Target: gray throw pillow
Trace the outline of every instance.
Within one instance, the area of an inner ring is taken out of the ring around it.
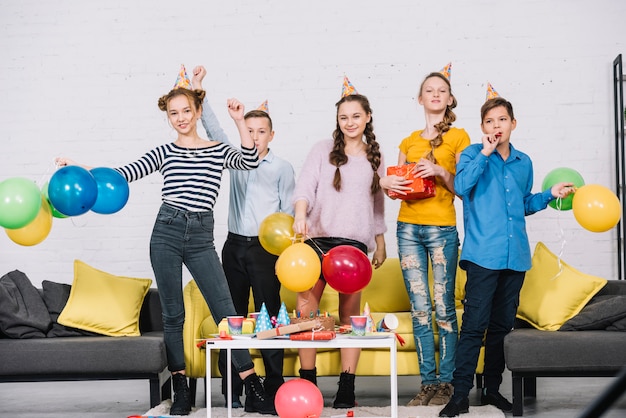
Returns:
[[[626,295],[607,295],[603,296],[598,296],[582,309],[580,313],[563,324],[559,331],[592,330],[603,330],[611,328],[614,330],[624,330],[623,325],[619,325],[623,329],[615,329],[621,320],[626,318]]]

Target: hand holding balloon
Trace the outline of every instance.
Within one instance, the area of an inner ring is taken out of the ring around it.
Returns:
[[[563,199],[576,191],[576,189],[573,183],[563,182],[556,184],[551,187],[551,193],[554,198],[559,198]]]

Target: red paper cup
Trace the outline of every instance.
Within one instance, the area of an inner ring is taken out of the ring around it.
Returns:
[[[243,316],[228,316],[227,319],[228,327],[230,335],[241,335],[242,333],[243,324],[244,318]]]
[[[395,314],[388,313],[381,319],[377,325],[377,332],[387,332],[394,331],[399,325],[399,321]]]
[[[366,334],[367,316],[351,316],[352,335],[359,336],[363,336]]]

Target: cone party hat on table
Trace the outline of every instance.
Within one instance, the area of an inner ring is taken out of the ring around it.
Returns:
[[[269,330],[273,328],[271,322],[269,314],[265,305],[265,303],[263,303],[260,310],[259,314],[256,319],[256,323],[254,332],[257,333],[264,331]]]
[[[346,76],[344,75],[343,83],[342,88],[342,98],[351,95],[358,94],[357,90],[355,88]]]
[[[487,88],[486,96],[486,100],[489,100],[494,98],[499,97],[499,94],[498,93],[491,84],[492,83],[488,83]]]
[[[187,74],[185,67],[185,66],[181,64],[181,67],[174,86],[173,89],[180,88],[191,89],[191,81]]]
[[[440,70],[440,73],[444,75],[448,80],[451,80],[451,73],[452,63],[450,62]]]
[[[286,306],[284,302],[282,302],[279,311],[276,322],[276,326],[288,325],[291,323],[287,310]]]
[[[371,315],[370,308],[368,302],[366,302],[364,306],[363,312],[363,316],[367,316],[366,328],[365,332],[368,333],[374,332],[376,331],[375,326],[373,319]]]

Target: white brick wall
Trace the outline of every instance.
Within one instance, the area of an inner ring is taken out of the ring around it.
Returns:
[[[474,142],[480,141],[479,114],[487,80],[514,104],[518,123],[512,142],[535,160],[536,192],[548,171],[563,166],[577,169],[588,183],[600,183],[614,190],[612,60],[626,49],[626,3],[617,1],[469,1],[317,1],[313,3],[281,0],[229,1],[205,1],[181,6],[169,1],[68,1],[0,0],[0,144],[0,180],[20,175],[42,184],[53,174],[53,157],[63,155],[93,166],[116,166],[129,162],[154,146],[176,138],[155,103],[172,86],[180,63],[207,66],[209,73],[205,85],[222,123],[234,139],[236,131],[223,106],[227,97],[236,96],[251,108],[268,99],[276,131],[273,150],[293,163],[298,173],[311,143],[329,137],[334,127],[334,114],[344,72],[372,103],[377,134],[389,165],[395,163],[399,141],[413,130],[424,127],[422,113],[414,97],[423,75],[453,61],[452,85],[459,102],[457,126],[466,128]],[[48,239],[34,247],[19,247],[0,232],[0,275],[17,268],[27,273],[35,285],[44,280],[72,282],[72,261],[75,257],[111,273],[152,278],[147,247],[154,217],[159,205],[160,175],[154,175],[131,185],[131,197],[125,209],[114,215],[87,214],[70,219],[56,220]],[[613,279],[616,273],[615,230],[597,235],[581,228],[570,213],[548,209],[527,219],[532,245],[541,240],[557,253],[565,242],[564,260],[584,271]],[[221,248],[226,231],[227,181],[216,208],[217,248]],[[395,225],[398,204],[388,200],[388,256],[396,256]]]

